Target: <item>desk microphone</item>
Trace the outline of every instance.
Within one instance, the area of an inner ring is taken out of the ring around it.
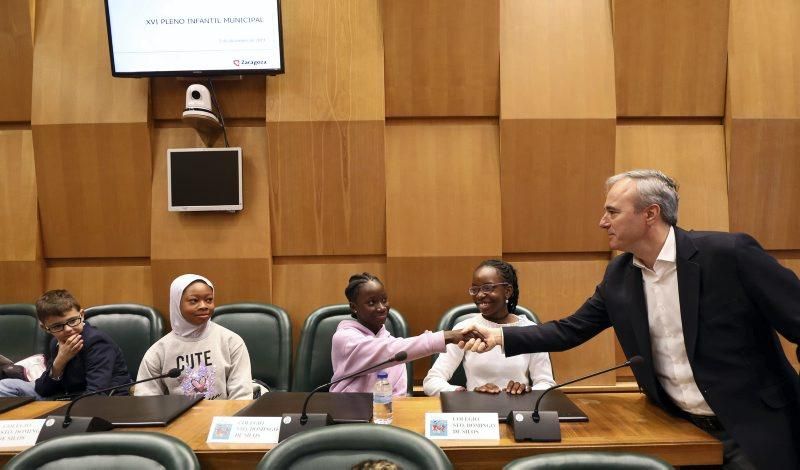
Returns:
[[[180,376],[181,372],[178,368],[171,368],[167,373],[154,377],[97,390],[86,392],[80,395],[70,402],[65,412],[63,417],[54,415],[48,416],[38,438],[37,442],[41,442],[50,438],[63,435],[76,434],[86,432],[107,431],[113,428],[113,425],[105,419],[98,417],[76,417],[73,419],[70,415],[73,406],[80,400],[87,397],[128,387],[141,383],[166,378],[176,378]]]
[[[279,436],[279,442],[294,434],[301,431],[333,424],[332,419],[328,413],[317,413],[307,414],[307,408],[310,398],[317,392],[337,383],[366,373],[391,363],[400,363],[405,361],[408,355],[406,351],[400,351],[390,358],[378,364],[373,365],[356,372],[327,383],[321,385],[313,389],[307,396],[302,407],[302,411],[300,415],[287,413],[283,415]]]
[[[559,384],[547,388],[537,399],[531,416],[532,422],[527,422],[526,417],[527,411],[512,411],[509,415],[507,421],[514,429],[515,440],[550,441],[561,441],[561,436],[557,411],[545,411],[539,412],[539,405],[545,395],[552,390],[599,375],[625,367],[642,365],[645,361],[637,354],[624,363]]]

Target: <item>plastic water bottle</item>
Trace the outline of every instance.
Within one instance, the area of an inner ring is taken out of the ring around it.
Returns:
[[[378,380],[375,383],[373,395],[373,422],[377,424],[391,424],[393,415],[392,406],[392,386],[388,380],[388,373],[384,371],[380,371],[377,375]]]

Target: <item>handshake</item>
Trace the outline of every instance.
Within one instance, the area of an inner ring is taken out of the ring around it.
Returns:
[[[457,344],[462,350],[482,353],[492,349],[497,346],[503,346],[502,328],[488,328],[476,325],[471,325],[466,328],[459,330],[444,331],[446,344]]]

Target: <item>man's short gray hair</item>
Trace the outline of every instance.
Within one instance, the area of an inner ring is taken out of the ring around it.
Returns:
[[[629,178],[635,181],[639,195],[638,200],[635,205],[635,209],[639,211],[651,205],[655,204],[660,207],[662,220],[672,226],[677,225],[677,215],[679,198],[678,193],[678,184],[671,178],[658,170],[646,169],[638,169],[617,174],[607,179],[606,184],[606,191],[622,179]]]

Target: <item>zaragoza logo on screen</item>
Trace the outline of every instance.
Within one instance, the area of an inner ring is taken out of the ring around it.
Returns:
[[[245,66],[257,66],[269,64],[267,60],[249,59],[233,59],[233,63],[236,67]]]

